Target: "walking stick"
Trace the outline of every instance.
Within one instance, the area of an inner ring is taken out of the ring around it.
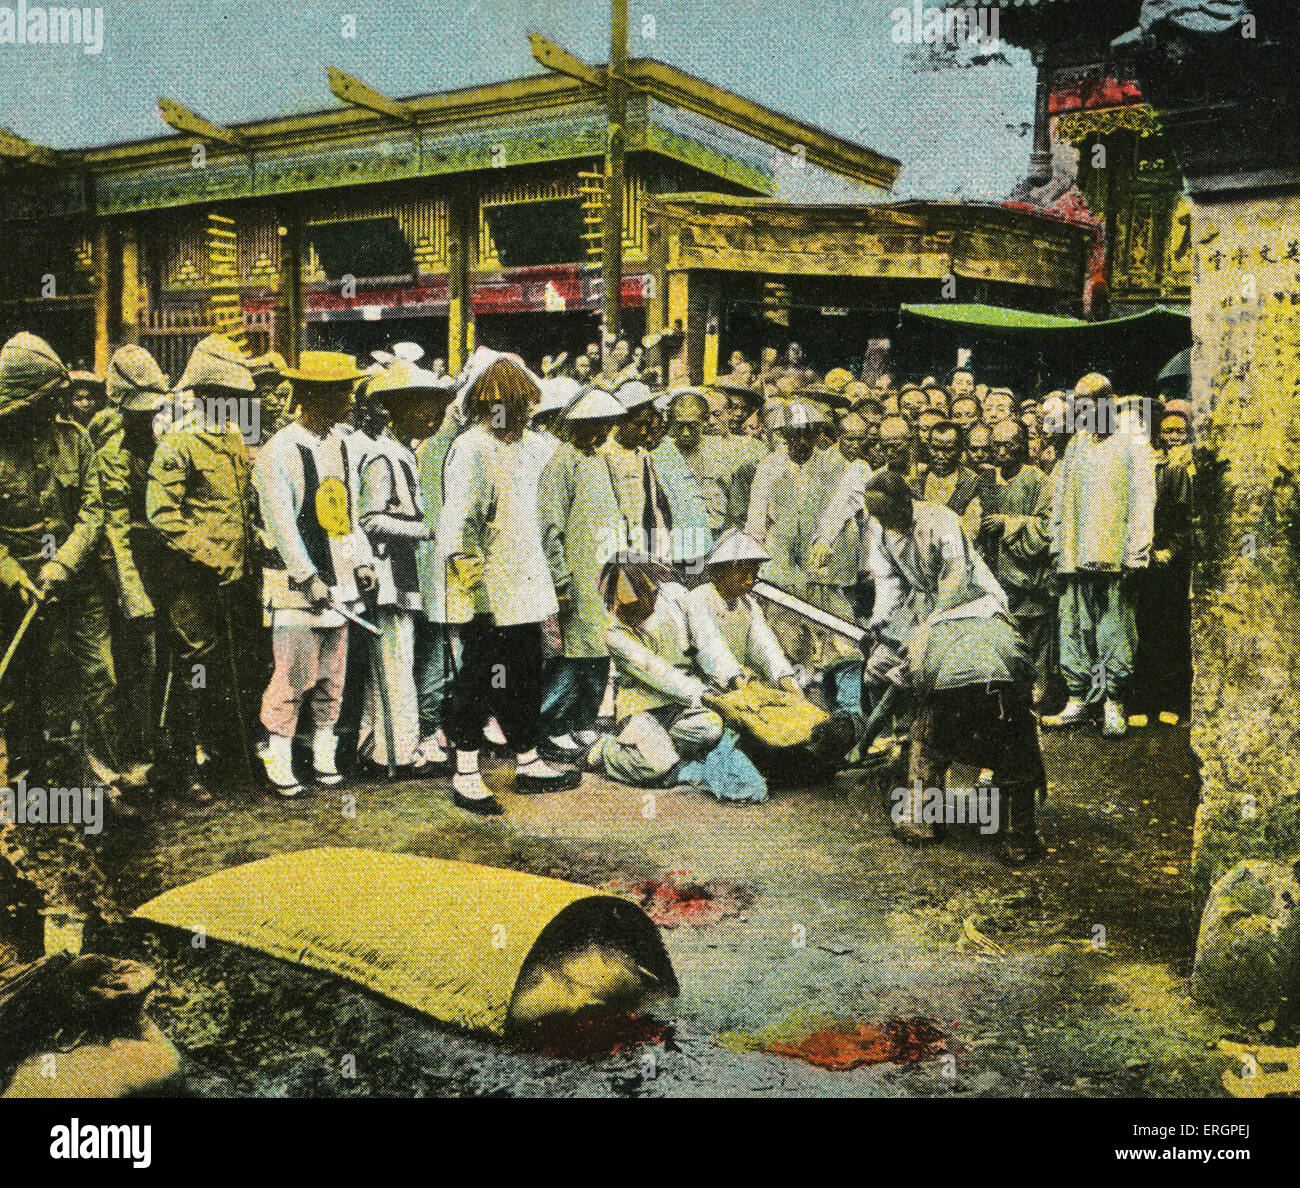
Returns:
[[[393,779],[395,775],[395,765],[394,758],[395,748],[393,724],[389,694],[383,671],[382,636],[374,641],[371,651],[371,659],[372,679],[376,682],[380,697],[386,752],[388,778]]]
[[[157,729],[160,733],[164,731],[169,706],[175,667],[169,652],[169,664]]]
[[[39,601],[33,599],[32,603],[27,612],[9,646],[0,662],[0,680],[2,680],[29,627],[42,605]]]

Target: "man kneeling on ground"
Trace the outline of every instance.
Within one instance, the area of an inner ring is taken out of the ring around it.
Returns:
[[[721,691],[734,687],[744,678],[741,669],[709,618],[689,615],[686,589],[672,580],[671,571],[655,562],[620,553],[604,566],[599,587],[610,613],[605,636],[616,672],[616,732],[602,736],[587,755],[588,767],[602,768],[611,778],[628,784],[665,786],[677,782],[703,786],[719,799],[761,801],[767,798],[767,783],[736,745],[736,734],[726,729],[722,718],[710,705]]]
[[[809,703],[790,663],[753,592],[762,565],[771,559],[770,554],[745,533],[733,529],[721,537],[706,559],[706,580],[688,595],[686,611],[695,630],[703,619],[716,630],[743,673],[745,696],[731,694],[721,706],[726,719],[737,726],[744,751],[770,781],[809,784],[834,773],[857,741],[854,715],[843,711],[828,716]]]

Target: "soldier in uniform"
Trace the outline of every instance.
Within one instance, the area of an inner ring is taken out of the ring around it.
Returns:
[[[178,403],[191,409],[164,433],[150,466],[145,515],[168,545],[166,607],[173,666],[172,692],[178,712],[169,715],[167,726],[195,794],[202,800],[221,782],[250,783],[255,778],[249,738],[254,692],[265,683],[257,647],[262,641],[253,551],[255,536],[249,450],[230,412],[256,391],[247,358],[231,340],[214,334],[197,345],[178,386]],[[184,746],[188,723],[208,760],[199,772],[192,749]]]
[[[426,773],[448,761],[433,735],[437,724],[422,720],[417,683],[416,635],[418,622],[429,612],[422,599],[418,551],[434,537],[422,501],[419,463],[408,442],[429,440],[443,425],[451,390],[408,358],[399,355],[369,384],[368,395],[385,407],[392,429],[375,440],[362,466],[357,497],[358,519],[370,542],[377,579],[377,623],[382,633],[378,643],[379,657],[371,670],[361,724],[359,743],[362,756],[377,767],[411,767]]]
[[[71,387],[66,400],[68,419],[86,428],[105,406],[106,388],[104,380],[88,370],[77,370],[70,373]]]
[[[159,665],[155,613],[166,568],[165,549],[144,513],[149,470],[156,447],[155,417],[168,402],[169,383],[151,354],[137,345],[121,347],[110,360],[107,378],[107,406],[91,420],[89,432],[96,451],[105,519],[101,553],[114,595],[111,622],[114,663],[117,677],[117,702],[125,761],[142,766],[155,762],[156,717],[163,692],[157,673],[169,671],[165,663]]]
[[[6,676],[4,726],[9,784],[24,775],[29,783],[83,784],[87,757],[73,741],[70,731],[75,718],[108,763],[116,762],[117,741],[112,709],[114,674],[102,577],[94,551],[104,524],[99,479],[89,439],[82,428],[59,414],[69,386],[69,372],[49,345],[34,335],[20,332],[0,349],[0,616],[0,634],[8,645],[21,629],[33,601],[41,604],[25,631]],[[61,675],[70,668],[78,679],[70,684]],[[81,708],[67,693],[81,692]]]

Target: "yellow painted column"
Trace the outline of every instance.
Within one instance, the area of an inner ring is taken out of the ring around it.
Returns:
[[[99,374],[106,372],[111,354],[110,345],[110,297],[109,224],[102,220],[95,229],[93,246],[94,370]]]
[[[712,300],[706,310],[702,371],[705,384],[712,384],[717,380],[719,369],[720,335],[718,304]]]
[[[666,274],[666,332],[682,336],[676,353],[665,360],[669,386],[674,387],[689,383],[689,364],[686,332],[688,327],[689,307],[689,274],[685,272],[671,272]]]
[[[479,214],[477,194],[473,190],[460,189],[450,197],[448,216],[448,329],[447,362],[449,374],[455,375],[461,370],[474,347],[474,323],[471,296],[472,275],[477,255],[478,221]]]
[[[140,295],[139,278],[139,256],[137,234],[135,226],[128,224],[122,227],[120,233],[120,258],[121,280],[119,314],[120,326],[119,332],[122,343],[139,344]]]

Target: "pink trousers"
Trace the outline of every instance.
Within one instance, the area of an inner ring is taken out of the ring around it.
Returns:
[[[262,699],[261,722],[270,733],[285,736],[295,735],[303,700],[310,697],[314,725],[317,729],[334,726],[339,714],[346,660],[346,627],[319,629],[304,627],[275,627],[272,632],[273,674]]]

